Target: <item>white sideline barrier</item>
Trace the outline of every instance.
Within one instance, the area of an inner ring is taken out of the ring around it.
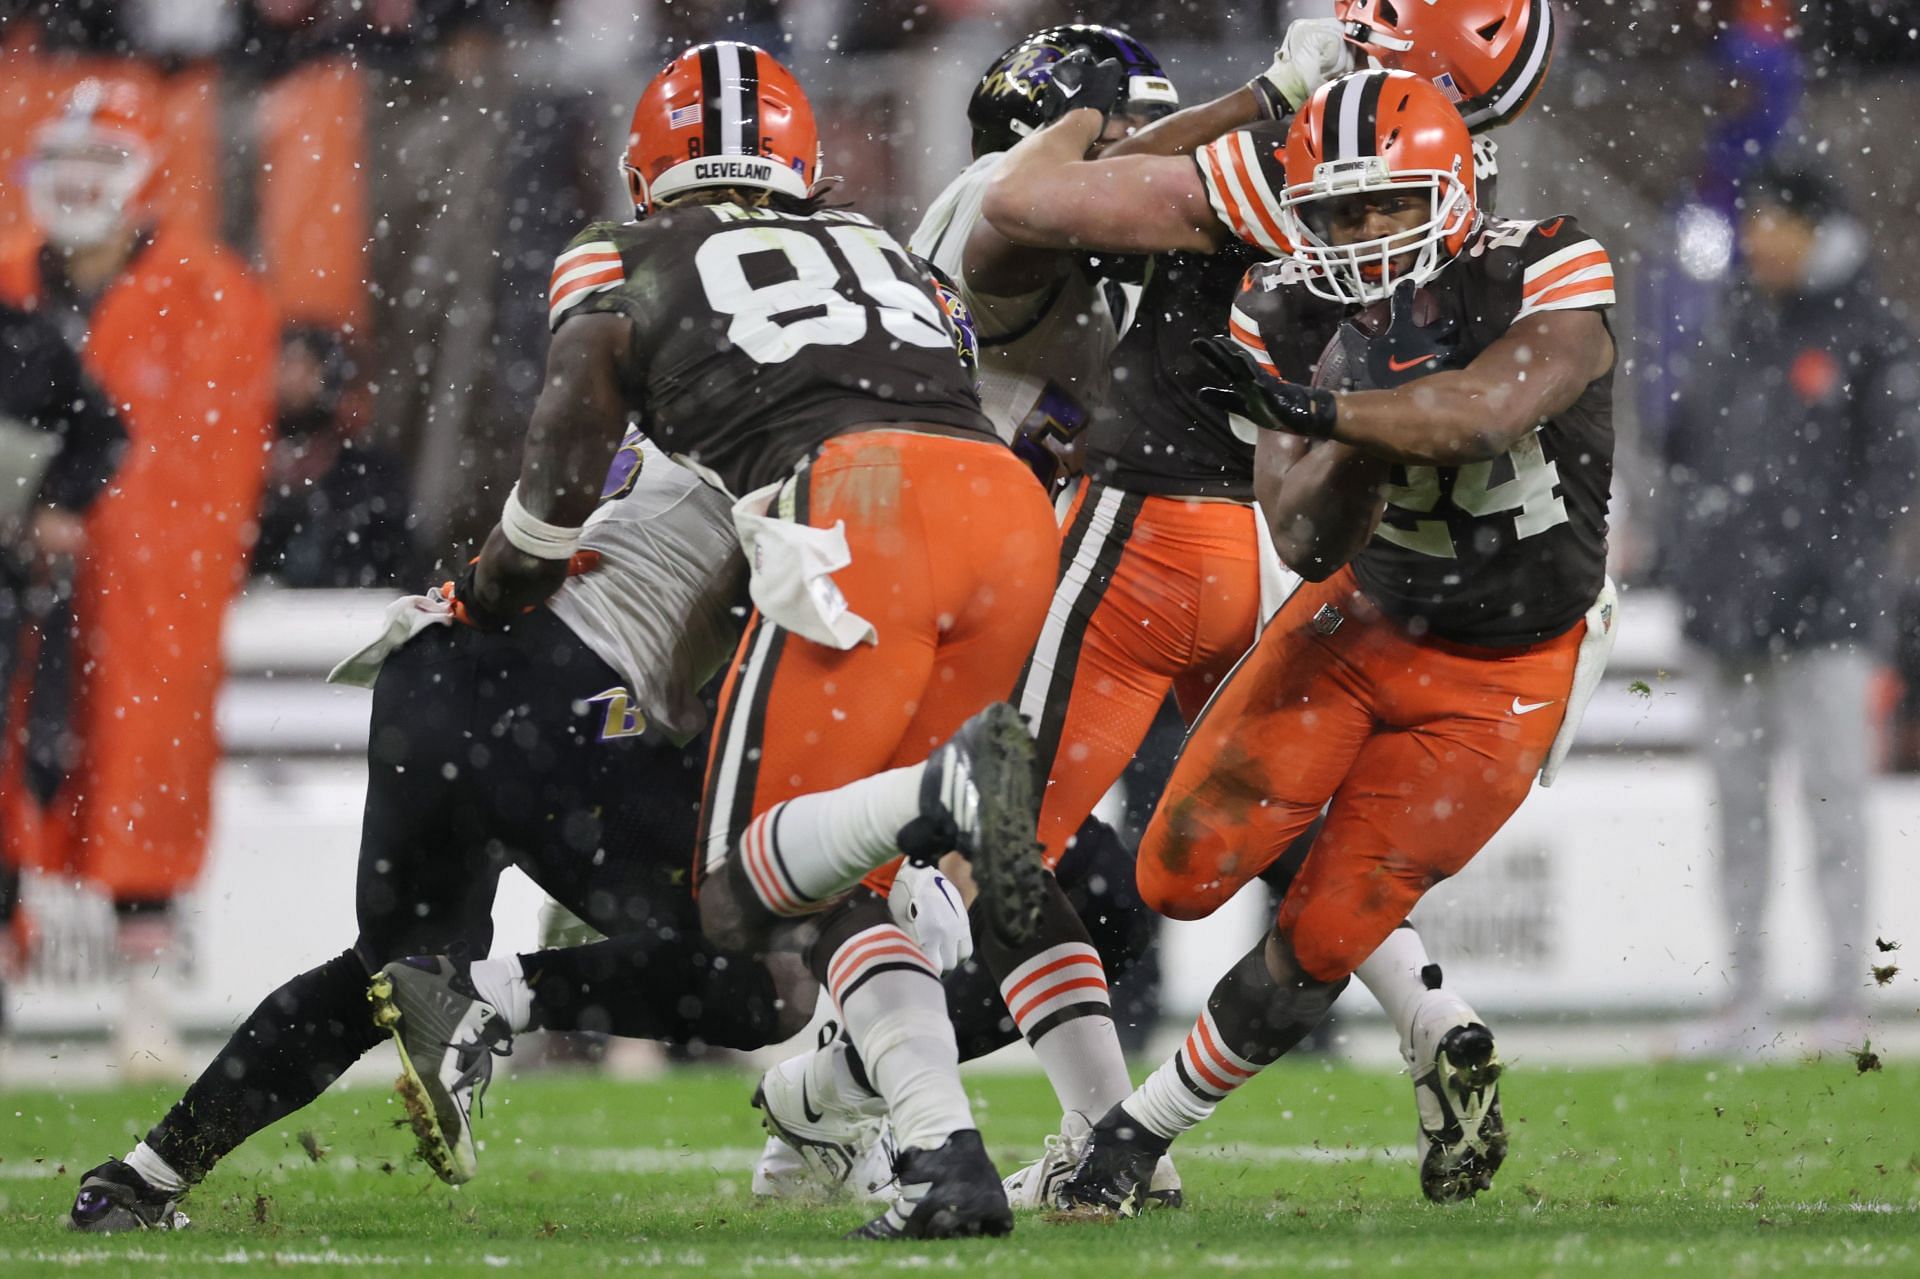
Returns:
[[[1722,992],[1726,944],[1716,911],[1712,816],[1704,766],[1682,757],[1640,762],[1582,756],[1569,762],[1555,788],[1536,791],[1505,831],[1458,878],[1435,889],[1415,915],[1450,980],[1486,1012],[1628,1013],[1711,1008]],[[229,762],[219,777],[214,851],[204,882],[182,906],[195,958],[176,1005],[188,1025],[202,1030],[230,1026],[281,980],[344,949],[353,940],[353,875],[364,780],[357,760],[285,763]],[[1920,879],[1906,856],[1920,825],[1920,778],[1883,780],[1874,791],[1870,927],[1919,947]],[[1806,962],[1817,938],[1808,843],[1796,800],[1781,813],[1769,946],[1775,994],[1785,1000],[1812,996],[1820,967]],[[1167,925],[1163,934],[1164,1006],[1176,1016],[1198,1007],[1215,980],[1250,944],[1267,919],[1264,895],[1255,890],[1209,921]],[[113,1014],[115,994],[106,988],[28,987],[15,992],[14,1015],[23,1031],[62,1032],[97,1029]],[[532,945],[539,894],[523,876],[509,872],[496,907],[496,953]],[[1892,988],[1882,1001],[1887,1012],[1911,1013],[1911,994]],[[1367,999],[1357,984],[1343,1002],[1357,1012]],[[1869,959],[1864,940],[1858,960],[1864,987]]]
[[[1570,760],[1552,789],[1537,788],[1508,825],[1460,875],[1430,891],[1412,917],[1451,985],[1489,1013],[1613,1014],[1712,1009],[1726,996],[1729,943],[1718,910],[1717,834],[1707,767],[1686,756],[1645,761],[1587,755]],[[1826,951],[1816,914],[1815,873],[1803,810],[1790,776],[1776,778],[1774,888],[1766,926],[1770,993],[1776,1001],[1808,1000],[1818,996]],[[1862,987],[1870,989],[1873,935],[1920,945],[1920,877],[1912,869],[1911,850],[1920,831],[1920,777],[1879,779],[1871,795],[1873,845],[1868,874],[1868,936],[1856,940],[1854,955]],[[1231,921],[1168,925],[1164,934],[1165,1007],[1197,1009],[1218,976],[1247,949],[1270,917],[1261,894],[1242,894]],[[1912,1016],[1915,1000],[1897,985],[1868,995],[1870,1009]],[[1351,1010],[1372,1005],[1357,982],[1341,1000]]]
[[[1629,597],[1614,664],[1584,723],[1580,745],[1551,790],[1537,790],[1502,834],[1456,880],[1438,887],[1415,915],[1451,982],[1491,1013],[1637,1013],[1710,1008],[1723,988],[1725,941],[1717,914],[1711,791],[1704,765],[1675,750],[1690,739],[1699,710],[1698,688],[1684,678],[1676,609],[1668,598],[1638,591]],[[221,699],[220,723],[229,754],[217,778],[213,846],[205,879],[182,905],[192,959],[176,1007],[192,1029],[229,1027],[279,982],[349,946],[369,693],[321,684],[325,670],[376,631],[388,594],[256,591],[237,604],[225,642],[231,677]],[[1775,993],[1786,1000],[1810,996],[1818,979],[1808,845],[1793,786],[1780,785],[1775,900],[1769,935]],[[1249,946],[1268,918],[1264,892],[1254,889],[1210,921],[1168,925],[1163,937],[1166,1009],[1180,1017],[1198,1006],[1217,977]],[[1873,799],[1872,927],[1895,939],[1920,915],[1920,879],[1905,862],[1920,821],[1920,778],[1882,779]],[[11,991],[16,1026],[31,1032],[96,1031],[112,1020],[118,996],[110,987],[28,983]],[[496,952],[532,945],[539,894],[523,876],[509,871],[496,908]],[[1342,1005],[1363,1009],[1368,997],[1356,986]]]
[[[217,779],[212,853],[201,882],[179,905],[190,963],[177,988],[174,1007],[183,1024],[193,1030],[223,1030],[245,1017],[265,994],[290,977],[347,949],[355,938],[354,879],[366,777],[359,759],[273,763],[228,761]],[[108,984],[57,987],[25,983],[9,991],[13,1024],[27,1033],[82,1033],[103,1030],[118,1009],[118,994]],[[496,951],[528,950],[537,942],[536,915],[543,895],[518,871],[508,872],[496,903]]]

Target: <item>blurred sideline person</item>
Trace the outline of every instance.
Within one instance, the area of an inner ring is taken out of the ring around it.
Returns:
[[[124,1005],[116,1017],[116,1057],[132,1076],[178,1071],[168,1056],[173,900],[195,882],[206,854],[213,773],[219,755],[214,706],[222,675],[221,637],[226,611],[244,576],[271,432],[277,319],[265,291],[227,251],[178,225],[152,222],[145,201],[165,161],[158,109],[147,91],[132,80],[95,79],[81,83],[35,139],[26,178],[34,230],[0,245],[0,297],[37,311],[58,326],[122,416],[131,443],[114,484],[89,510],[73,594],[73,629],[44,635],[45,646],[72,642],[72,767],[47,790],[25,785],[16,762],[6,783],[7,839],[19,864],[76,876],[110,895],[118,912]]]
[[[1537,223],[1485,218],[1476,206],[1472,138],[1443,91],[1413,73],[1367,70],[1324,85],[1283,134],[1277,125],[1256,126],[1242,155],[1288,253],[1249,272],[1229,333],[1197,344],[1217,375],[1207,398],[1234,407],[1260,429],[1255,464],[1261,511],[1282,558],[1304,577],[1195,724],[1139,851],[1139,885],[1148,904],[1177,919],[1207,918],[1326,815],[1268,933],[1216,986],[1181,1049],[1095,1125],[1085,1156],[1056,1203],[1133,1215],[1170,1143],[1308,1034],[1361,963],[1401,925],[1426,888],[1459,871],[1508,820],[1570,734],[1610,647],[1614,605],[1605,575],[1606,517],[1612,460],[1613,276],[1605,250],[1568,216]],[[1461,1200],[1489,1187],[1507,1143],[1493,1082],[1500,1068],[1487,1027],[1445,1018],[1414,1021],[1412,1051],[1421,1106],[1421,1183],[1431,1200]]]
[[[74,562],[86,549],[85,516],[118,467],[126,439],[124,427],[59,330],[46,318],[0,302],[0,500],[0,682],[0,751],[10,756],[30,750],[32,739],[10,696],[31,627],[71,595]],[[12,933],[18,904],[19,873],[0,846],[0,1029],[4,1029],[6,1012],[4,983],[23,956]]]
[[[624,162],[636,221],[590,225],[558,258],[552,283],[550,377],[523,446],[520,481],[456,597],[465,614],[483,627],[505,626],[560,585],[592,502],[592,471],[632,413],[648,437],[730,498],[751,571],[752,614],[720,697],[694,868],[702,929],[715,944],[756,953],[803,945],[895,1127],[900,1198],[854,1235],[868,1239],[1006,1234],[1013,1221],[957,1073],[957,1045],[939,979],[958,947],[929,950],[894,920],[885,897],[903,853],[924,864],[956,850],[968,856],[989,927],[1015,939],[1034,927],[1043,876],[1033,845],[1032,742],[1003,698],[1043,617],[1058,536],[1044,494],[984,418],[934,282],[863,215],[822,205],[820,143],[810,105],[793,75],[762,49],[721,40],[683,52],[647,88],[636,107]],[[501,1005],[466,997],[457,1018],[492,1018]],[[436,1072],[448,1107],[459,1108],[459,1070]],[[396,985],[402,1038],[414,1016]]]
[[[1770,794],[1776,756],[1792,755],[1811,825],[1822,943],[1805,961],[1820,973],[1817,1040],[1828,1050],[1859,1041],[1868,975],[1871,739],[1868,692],[1877,664],[1890,660],[1903,586],[1891,569],[1894,528],[1914,499],[1920,448],[1920,353],[1905,322],[1886,305],[1870,269],[1871,246],[1836,185],[1817,171],[1775,161],[1744,180],[1739,215],[1740,272],[1692,360],[1664,447],[1667,478],[1663,571],[1684,604],[1683,634],[1703,652],[1710,674],[1706,746],[1718,798],[1721,906],[1732,950],[1724,1006],[1689,1048],[1718,1055],[1769,1040],[1766,975],[1767,912],[1774,875]]]

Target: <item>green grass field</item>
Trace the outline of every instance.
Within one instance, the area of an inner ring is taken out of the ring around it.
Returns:
[[[1420,1201],[1409,1161],[1410,1087],[1395,1075],[1308,1063],[1271,1069],[1179,1147],[1190,1208],[1133,1222],[1103,1223],[1024,1217],[1012,1239],[943,1245],[850,1245],[837,1237],[868,1214],[858,1205],[815,1208],[755,1203],[748,1173],[761,1138],[743,1074],[691,1070],[648,1085],[555,1075],[499,1080],[489,1100],[481,1178],[459,1191],[442,1187],[408,1157],[410,1142],[385,1091],[341,1091],[241,1149],[190,1198],[191,1232],[102,1239],[68,1234],[60,1223],[80,1170],[123,1151],[172,1098],[157,1091],[0,1093],[0,1275],[121,1274],[164,1277],[227,1275],[250,1266],[302,1275],[382,1272],[578,1274],[640,1265],[660,1274],[805,1275],[896,1270],[1131,1279],[1136,1276],[1319,1272],[1466,1276],[1920,1274],[1920,1066],[1860,1075],[1846,1058],[1775,1067],[1520,1068],[1510,1073],[1504,1097],[1515,1148],[1494,1192],[1470,1206],[1440,1209]],[[1039,1078],[986,1074],[970,1080],[989,1146],[1009,1170],[1055,1121],[1052,1095]]]

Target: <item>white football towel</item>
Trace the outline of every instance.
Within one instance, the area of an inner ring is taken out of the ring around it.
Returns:
[[[380,636],[338,664],[329,674],[326,682],[371,689],[386,658],[429,626],[453,624],[452,600],[436,586],[428,594],[403,597],[393,602],[386,611]]]
[[[750,570],[750,597],[758,610],[778,625],[816,643],[844,651],[863,643],[877,644],[877,631],[867,619],[852,611],[831,574],[853,562],[842,521],[827,529],[797,524],[790,518],[793,480],[771,484],[746,495],[732,507],[734,524]]]
[[[1607,577],[1595,602],[1586,615],[1587,630],[1579,648],[1565,715],[1539,775],[1542,787],[1551,785],[1571,747],[1585,710],[1601,680],[1617,636],[1618,600],[1614,583]]]

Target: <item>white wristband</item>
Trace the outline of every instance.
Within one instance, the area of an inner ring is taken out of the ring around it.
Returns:
[[[517,482],[505,502],[500,519],[501,530],[509,543],[524,553],[537,558],[551,560],[569,560],[578,548],[583,530],[578,527],[569,528],[542,521],[530,513],[520,501]]]

